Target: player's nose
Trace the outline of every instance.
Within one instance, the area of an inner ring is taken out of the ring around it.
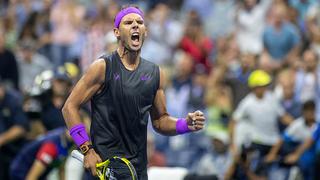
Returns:
[[[132,24],[132,28],[138,28],[138,23],[135,19]]]

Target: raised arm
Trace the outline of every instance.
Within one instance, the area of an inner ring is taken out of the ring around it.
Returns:
[[[164,75],[161,69],[160,70],[160,82],[159,89],[157,90],[153,105],[153,106],[150,113],[152,121],[153,128],[158,132],[161,134],[171,136],[184,133],[183,129],[189,132],[190,131],[197,131],[203,129],[204,125],[205,118],[202,112],[198,111],[197,111],[193,113],[188,113],[187,117],[185,119],[183,118],[179,118],[171,117],[168,113],[166,108],[166,104],[164,90]],[[182,126],[185,125],[185,128],[182,127],[182,132],[181,130],[181,126]],[[186,124],[182,123],[186,122]]]

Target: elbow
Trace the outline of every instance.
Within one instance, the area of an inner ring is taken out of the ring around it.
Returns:
[[[74,108],[73,109],[74,106],[70,103],[67,101],[66,102],[62,108],[62,114],[65,120],[67,120],[69,116],[68,116]]]
[[[62,111],[62,113],[65,119],[67,113],[69,112],[69,107],[67,103],[65,103],[61,111]]]
[[[153,126],[153,128],[156,132],[161,133],[161,129],[159,120],[154,120],[152,124]]]

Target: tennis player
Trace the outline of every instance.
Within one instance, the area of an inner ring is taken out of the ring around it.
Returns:
[[[114,33],[118,41],[118,46],[117,50],[108,56],[104,56],[94,62],[76,85],[66,102],[62,111],[71,136],[76,144],[84,155],[84,167],[90,170],[92,175],[96,176],[96,164],[113,156],[123,156],[130,160],[137,172],[139,180],[148,179],[147,174],[147,125],[149,114],[152,120],[152,124],[155,130],[161,134],[170,136],[202,130],[204,126],[205,118],[202,112],[198,111],[189,114],[184,118],[174,118],[167,113],[163,86],[164,80],[164,75],[160,68],[156,65],[140,57],[141,48],[147,35],[147,30],[145,25],[143,12],[137,7],[129,6],[123,8],[116,16],[114,22]],[[92,121],[90,133],[90,141],[84,126],[80,121],[79,110],[80,106],[89,100],[91,100],[92,114]]]

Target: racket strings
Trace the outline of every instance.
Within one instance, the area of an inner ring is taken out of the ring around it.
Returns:
[[[110,162],[108,166],[105,170],[106,179],[115,180],[137,180],[136,173],[134,170],[133,166],[130,163],[120,159],[121,158],[114,158],[110,159]]]

